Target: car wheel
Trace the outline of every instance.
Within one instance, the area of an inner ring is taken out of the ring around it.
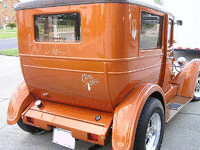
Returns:
[[[32,134],[42,131],[44,129],[39,128],[26,124],[23,123],[23,122],[21,117],[17,123],[19,127],[23,130]]]
[[[153,97],[149,98],[144,106],[138,122],[135,138],[134,145],[134,150],[159,150],[161,146],[164,130],[164,110],[162,104],[157,98],[151,98]]]
[[[200,101],[200,72],[197,79],[196,88],[195,86],[194,96],[192,100],[193,101]]]

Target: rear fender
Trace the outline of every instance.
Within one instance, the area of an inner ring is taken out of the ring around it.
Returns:
[[[7,123],[10,125],[12,125],[18,122],[19,119],[23,110],[32,102],[35,98],[30,92],[25,82],[22,82],[16,90],[16,92],[14,92],[10,100],[7,113]]]
[[[192,98],[193,97],[196,85],[197,78],[198,78],[200,63],[200,59],[195,59],[191,61],[184,69],[180,71],[178,75],[172,80],[172,83],[177,84],[179,86],[177,95],[179,96],[188,97]]]
[[[136,130],[138,121],[142,110],[144,105],[147,100],[153,93],[158,92],[162,97],[162,99],[164,99],[164,95],[163,91],[160,86],[157,85],[152,83],[142,83],[137,85],[127,97],[117,106],[114,112],[113,128],[112,137],[112,146],[114,150],[128,150],[133,149]],[[165,107],[165,100],[163,100],[163,103]]]

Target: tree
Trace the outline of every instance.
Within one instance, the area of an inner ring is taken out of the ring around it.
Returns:
[[[162,5],[161,0],[154,0],[155,3],[158,4]]]

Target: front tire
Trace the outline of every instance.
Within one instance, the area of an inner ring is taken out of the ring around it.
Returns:
[[[200,101],[200,72],[197,79],[195,90],[194,95],[194,96],[192,100],[193,101]]]
[[[27,124],[24,124],[21,117],[20,117],[19,121],[17,123],[19,127],[23,130],[32,134],[42,131],[42,129],[40,128],[36,128],[38,127],[31,126]]]
[[[164,129],[164,110],[162,104],[157,98],[151,98],[153,97],[149,98],[144,106],[138,122],[135,138],[134,145],[134,150],[158,150],[160,149],[163,137]]]

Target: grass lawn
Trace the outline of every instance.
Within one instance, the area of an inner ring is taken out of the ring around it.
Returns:
[[[11,38],[13,37],[17,37],[17,33],[0,33],[0,39]]]
[[[9,50],[4,50],[0,51],[0,55],[13,56],[18,56],[19,50],[17,49],[7,49]]]
[[[17,27],[16,27],[12,29],[8,29],[4,30],[2,29],[4,28],[0,29],[0,32],[17,32]]]
[[[12,29],[5,29],[7,30],[0,29],[0,39],[10,38],[15,37],[17,37],[17,28],[16,27]]]

